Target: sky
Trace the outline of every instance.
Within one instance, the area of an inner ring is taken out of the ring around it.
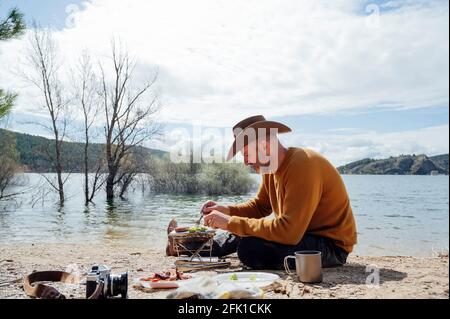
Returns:
[[[245,117],[257,114],[288,124],[294,131],[281,137],[286,146],[310,147],[322,153],[337,165],[368,157],[380,158],[402,154],[448,154],[449,144],[449,1],[427,0],[370,1],[354,0],[322,1],[318,0],[192,0],[136,0],[132,1],[104,0],[77,1],[59,0],[0,0],[0,17],[5,16],[8,9],[15,6],[23,12],[30,27],[35,20],[41,28],[50,28],[56,39],[67,71],[83,49],[88,49],[94,56],[103,57],[108,54],[112,37],[120,39],[138,61],[140,78],[148,77],[157,70],[159,74],[155,89],[162,107],[157,117],[167,132],[200,124],[203,128],[217,128],[225,138],[217,140],[225,150],[231,139],[231,126]],[[34,134],[46,135],[39,127],[27,124],[37,118],[45,119],[46,115],[39,107],[39,95],[19,78],[17,70],[29,72],[22,62],[27,35],[21,39],[0,44],[0,87],[17,92],[19,96],[14,111],[6,125],[11,129]],[[166,148],[168,143],[160,140],[148,142],[148,146]]]

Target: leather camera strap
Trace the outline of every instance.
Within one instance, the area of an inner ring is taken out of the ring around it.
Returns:
[[[62,294],[55,288],[46,285],[39,282],[60,282],[70,284],[78,284],[76,277],[69,273],[60,271],[43,271],[41,272],[35,272],[25,277],[23,282],[23,286],[25,291],[27,295],[34,298],[47,299],[66,299],[66,297]],[[98,299],[102,291],[104,286],[102,282],[98,283],[95,292],[87,299]]]

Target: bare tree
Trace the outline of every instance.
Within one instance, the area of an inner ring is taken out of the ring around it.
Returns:
[[[89,54],[85,51],[82,55],[77,67],[73,81],[75,90],[75,103],[80,106],[83,114],[83,127],[84,147],[83,162],[84,186],[85,204],[91,202],[97,193],[105,183],[103,157],[101,156],[94,159],[90,158],[91,138],[91,129],[98,117],[100,109],[101,102],[98,95],[99,89],[98,85],[99,83],[94,71]],[[92,173],[92,177],[90,179],[90,173]]]
[[[119,176],[118,180],[120,181],[118,186],[118,191],[119,197],[123,197],[130,187],[134,187],[137,178],[141,173],[148,172],[149,169],[147,163],[149,153],[145,149],[141,147],[135,147],[130,155],[123,162],[119,171]]]
[[[58,54],[56,45],[50,31],[43,30],[35,27],[29,39],[29,51],[27,57],[27,61],[34,71],[32,74],[25,74],[22,76],[40,90],[43,100],[43,108],[48,112],[51,121],[51,125],[39,124],[50,132],[54,137],[54,141],[51,145],[47,153],[50,161],[56,174],[56,182],[44,175],[43,176],[54,190],[58,193],[60,206],[64,204],[64,185],[69,175],[63,178],[63,169],[61,149],[62,144],[66,136],[66,131],[69,121],[67,115],[69,100],[63,96],[63,87],[60,75],[60,68],[61,64],[58,58]]]
[[[110,200],[114,198],[115,194],[114,190],[115,186],[122,182],[125,176],[123,169],[123,164],[126,163],[135,148],[158,133],[158,127],[152,118],[158,110],[157,99],[152,93],[152,88],[157,78],[156,72],[152,80],[146,82],[137,89],[133,86],[135,81],[134,76],[136,64],[129,56],[127,52],[113,40],[112,49],[112,73],[112,78],[108,79],[104,66],[100,65],[102,75],[101,80],[102,85],[101,89],[101,93],[104,109],[105,123],[106,157],[108,172],[106,183],[106,191],[107,199]]]

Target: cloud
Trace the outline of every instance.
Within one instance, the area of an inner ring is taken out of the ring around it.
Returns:
[[[287,147],[305,147],[313,149],[319,152],[329,159],[335,166],[339,166],[354,161],[366,158],[383,158],[405,154],[425,154],[429,156],[449,153],[449,124],[424,128],[416,131],[404,131],[384,133],[352,129],[348,128],[344,130],[319,134],[313,133],[306,134],[298,133],[292,133],[280,135],[281,142]],[[204,144],[203,151],[204,156],[207,156],[208,147],[214,148],[216,154],[226,155],[233,140],[231,132],[231,128],[219,129],[204,127],[197,127],[193,130],[189,129],[170,129],[165,136],[166,138],[152,145],[169,151],[174,150],[178,151],[183,150],[184,154],[189,154],[185,147],[194,143],[194,148]],[[237,156],[238,161],[242,160],[241,156]],[[208,139],[213,135],[214,139]]]
[[[130,2],[115,0],[93,0],[85,2],[83,10],[73,12],[67,18],[70,27],[54,32],[67,65],[74,60],[79,51],[86,47],[101,57],[108,53],[112,36],[120,37],[140,61],[141,73],[150,72],[157,66],[161,72],[158,88],[163,106],[161,117],[168,122],[199,120],[214,126],[230,126],[244,116],[261,113],[270,117],[333,112],[370,107],[399,108],[405,109],[448,104],[448,54],[448,4],[444,1],[394,1],[385,6],[396,8],[367,16],[364,9],[366,1],[348,0],[344,1],[290,0],[279,1],[259,0],[248,1],[226,0],[177,1],[137,0]],[[36,102],[28,88],[22,88],[12,74],[1,73],[0,86],[12,88],[22,94],[16,110],[30,112]],[[20,51],[21,40],[1,45],[0,64],[13,65]]]
[[[419,129],[393,132],[379,132],[371,130],[358,129],[349,127],[338,129],[324,130],[320,133],[309,132],[305,133],[292,133],[280,135],[281,142],[288,147],[306,147],[316,150],[328,158],[333,164],[337,166],[365,158],[385,158],[391,156],[397,156],[401,154],[416,154],[437,155],[449,152],[449,124]],[[209,149],[214,149],[214,156],[226,155],[233,140],[231,127],[219,128],[212,126],[204,126],[199,122],[190,122],[182,125],[170,124],[163,128],[162,135],[144,143],[147,147],[170,151],[181,151],[188,155],[188,146],[198,150],[200,146],[202,154],[207,157]],[[25,114],[16,114],[10,118],[11,126],[20,131],[35,135],[39,135],[52,138],[51,134],[39,126],[27,124],[31,122],[38,123],[46,123],[45,118],[38,116],[33,116]],[[92,140],[101,143],[103,139],[101,127],[94,127],[98,133]],[[69,134],[69,139],[75,140],[79,134],[72,130]],[[239,155],[236,160],[243,160]]]
[[[190,124],[197,120],[205,127],[229,127],[247,115],[263,114],[269,117],[284,117],[306,114],[329,114],[359,111],[393,109],[405,110],[403,121],[408,121],[408,110],[412,108],[425,108],[433,106],[448,106],[449,68],[449,43],[448,2],[416,0],[388,1],[378,7],[368,6],[369,1],[355,0],[323,1],[315,0],[250,0],[246,1],[228,0],[167,1],[147,0],[122,1],[116,0],[91,0],[67,16],[67,28],[52,32],[58,42],[66,72],[84,48],[88,48],[97,58],[103,59],[109,54],[112,37],[120,38],[139,61],[137,78],[142,79],[151,76],[155,69],[159,70],[158,92],[163,106],[159,119],[175,126],[179,123]],[[282,137],[288,145],[311,147],[324,154],[336,165],[367,157],[382,157],[404,153],[438,154],[448,152],[448,124],[412,131],[385,133],[352,129],[348,126],[321,133],[295,134]],[[13,71],[30,72],[22,63],[26,39],[0,43],[0,86],[14,91],[20,94],[15,111],[18,119],[25,119],[44,114],[39,96],[32,88],[25,86]],[[224,151],[228,150],[229,136],[224,133],[225,142],[218,141]],[[153,142],[154,146],[165,148],[164,141]],[[27,126],[17,120],[17,128],[26,130]]]
[[[294,134],[281,136],[281,140],[289,146],[302,146],[314,149],[327,157],[333,164],[337,166],[365,158],[385,158],[391,156],[397,156],[401,154],[418,154],[435,155],[449,153],[449,124],[425,128],[415,131],[405,131],[384,133],[380,133],[373,131],[360,131],[362,130],[336,132],[324,134]]]

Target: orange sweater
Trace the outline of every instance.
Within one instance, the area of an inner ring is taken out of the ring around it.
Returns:
[[[263,179],[256,197],[246,203],[230,206],[230,217],[227,230],[239,236],[253,236],[284,244],[293,245],[299,243],[305,233],[320,235],[331,239],[340,247],[350,253],[356,242],[356,227],[348,195],[343,182],[338,172],[332,164],[321,155],[311,150],[298,148],[289,148],[283,161],[275,173],[263,175]],[[275,211],[275,219],[262,218],[269,215]]]

